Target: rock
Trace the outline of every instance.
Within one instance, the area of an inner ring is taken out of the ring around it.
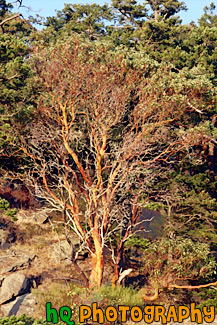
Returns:
[[[28,292],[30,288],[30,284],[28,279],[25,275],[17,273],[13,273],[5,278],[2,284],[0,296],[0,304],[6,303],[8,301],[15,297],[23,294]]]
[[[71,264],[71,248],[67,241],[68,240],[61,240],[53,245],[52,247],[53,249],[51,255],[51,261],[58,264],[63,261],[67,264]],[[80,252],[79,250],[78,259],[85,259],[88,255],[88,250],[84,248]],[[79,239],[75,238],[71,238],[72,244],[74,245],[75,251],[78,251],[80,244]]]
[[[25,313],[27,316],[31,316],[34,315],[35,312],[36,300],[32,293],[28,293],[18,297],[14,300],[6,304],[3,304],[1,307],[1,312],[3,316],[9,316],[13,315],[20,316]]]
[[[5,276],[4,275],[0,275],[0,288],[5,278]]]
[[[1,271],[1,275],[2,274],[10,272],[14,272],[20,269],[23,269],[28,267],[33,259],[37,256],[33,254],[32,255],[26,256],[25,256],[21,259],[12,264],[12,265],[2,269]]]
[[[53,262],[58,264],[63,261],[67,263],[65,264],[71,264],[70,258],[71,254],[71,248],[67,241],[65,240],[61,240],[61,241],[56,243],[52,245],[51,260]]]
[[[9,248],[10,247],[10,243],[14,241],[15,237],[14,234],[10,233],[7,229],[0,229],[0,248],[5,249]]]
[[[16,215],[18,224],[19,223],[26,223],[41,224],[45,223],[47,221],[48,217],[47,213],[41,209],[39,210],[22,210],[18,211],[17,215]]]

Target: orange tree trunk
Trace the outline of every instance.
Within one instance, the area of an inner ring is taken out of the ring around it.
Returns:
[[[92,253],[91,257],[92,259],[92,268],[89,280],[89,285],[90,287],[94,287],[96,286],[100,287],[102,283],[104,267],[104,262],[103,249],[102,244],[98,236],[95,235],[97,234],[93,234],[93,237],[95,249],[95,253]]]
[[[102,283],[104,266],[103,252],[98,252],[97,254],[93,255],[92,256],[92,268],[89,280],[89,286],[92,287],[100,287]]]

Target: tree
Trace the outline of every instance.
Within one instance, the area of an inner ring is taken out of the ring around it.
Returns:
[[[23,15],[19,13],[18,13],[11,15],[10,16],[5,18],[5,15],[11,12],[9,11],[15,7],[10,2],[8,3],[7,4],[6,0],[0,0],[0,18],[1,16],[0,26],[2,30],[3,34],[4,32],[4,24],[21,16]],[[17,0],[12,3],[15,4],[19,3],[18,7],[22,6],[22,0]]]
[[[145,0],[145,5],[149,5],[152,12],[150,16],[148,16],[156,22],[163,21],[172,17],[182,10],[187,10],[187,8],[184,3],[183,1],[165,0],[147,0],[146,2]]]
[[[145,1],[143,5],[138,5],[136,1],[129,0],[125,1],[113,0],[112,4],[128,21],[132,23],[136,26],[142,26],[143,22],[148,20],[152,21],[152,19],[156,23],[170,19],[172,17],[174,18],[175,15],[182,10],[187,10],[187,8],[183,2],[171,0],[149,0]],[[143,19],[141,20],[138,19]]]
[[[217,15],[215,13],[216,7],[214,3],[213,2],[209,5],[211,6],[205,6],[204,9],[204,13],[198,21],[200,26],[207,27],[216,27],[217,23]]]
[[[10,12],[12,5],[8,4],[4,1],[1,1],[0,24],[2,28],[0,31],[0,59],[1,57],[0,69],[0,142],[1,166],[6,168],[13,169],[18,162],[18,161],[10,156],[10,145],[14,136],[13,128],[15,123],[20,122],[25,123],[31,115],[31,112],[35,102],[35,92],[30,84],[31,71],[28,62],[28,58],[30,51],[29,41],[28,37],[34,30],[28,22],[20,17],[20,13],[15,15]]]
[[[182,148],[194,145],[202,140],[197,133],[184,135],[181,124],[186,112],[198,105],[205,106],[207,89],[197,82],[192,87],[192,82],[183,76],[179,76],[182,81],[178,83],[178,77],[165,65],[152,68],[148,62],[136,68],[130,57],[128,65],[122,53],[113,53],[106,44],[85,42],[74,34],[69,42],[58,42],[49,48],[35,47],[34,60],[37,82],[42,87],[37,112],[38,120],[26,126],[23,135],[19,133],[19,144],[26,156],[32,159],[32,165],[28,173],[28,179],[32,178],[35,183],[37,195],[43,195],[54,208],[64,212],[64,220],[66,228],[70,226],[80,239],[81,245],[85,245],[89,251],[92,261],[92,269],[89,279],[90,286],[101,285],[103,277],[104,259],[104,250],[106,246],[112,250],[112,255],[115,262],[115,274],[114,283],[118,280],[120,264],[124,243],[135,225],[140,208],[148,203],[152,185],[156,183],[160,173],[170,167],[172,154]],[[77,253],[73,252],[71,261],[76,262]],[[70,232],[66,229],[67,238],[70,243]],[[198,92],[202,95],[197,98],[193,96]],[[195,106],[188,105],[189,101]],[[172,123],[173,129],[169,130]]]
[[[10,8],[11,10],[12,6],[10,3],[8,4],[7,5],[6,0],[1,0],[0,3],[0,16],[2,17],[6,16],[5,15],[9,10]]]
[[[116,0],[112,2],[113,7],[117,10],[117,19],[119,22],[120,26],[113,26],[118,36],[121,35],[121,39],[126,38],[125,34],[129,33],[128,38],[128,46],[135,46],[136,49],[144,51],[149,54],[154,58],[163,61],[162,54],[165,50],[165,47],[171,47],[173,48],[177,46],[177,35],[181,33],[179,27],[181,20],[176,15],[179,11],[187,9],[183,2],[177,1],[167,1],[161,0],[149,1],[145,1],[143,5],[138,5],[136,1],[122,1]],[[111,38],[116,36],[113,31]],[[119,33],[117,33],[116,29],[120,29]]]
[[[45,26],[53,28],[56,32],[60,31],[64,26],[69,32],[83,33],[91,40],[104,36],[106,31],[106,25],[113,19],[113,15],[110,9],[106,4],[102,6],[95,4],[88,5],[76,4],[72,5],[66,4],[63,10],[57,12],[57,17],[48,17],[45,23]]]

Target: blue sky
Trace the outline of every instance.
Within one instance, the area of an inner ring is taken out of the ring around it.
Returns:
[[[64,8],[64,3],[73,3],[71,4],[80,3],[93,3],[104,4],[105,2],[109,3],[109,1],[95,0],[78,0],[80,1],[72,0],[23,0],[23,4],[30,7],[34,11],[29,11],[23,8],[21,10],[25,17],[27,17],[30,15],[38,14],[45,17],[51,16],[55,16],[55,10],[60,10]],[[184,23],[190,23],[193,19],[196,23],[203,13],[203,8],[208,5],[213,1],[215,4],[215,0],[186,0],[185,3],[188,8],[188,12],[181,12],[180,15]],[[142,1],[137,1],[142,3]]]

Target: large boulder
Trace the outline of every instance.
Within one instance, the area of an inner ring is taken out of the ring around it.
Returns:
[[[18,297],[14,300],[1,306],[1,313],[3,317],[5,316],[9,316],[13,315],[20,316],[25,313],[27,316],[31,316],[34,315],[35,311],[36,303],[36,299],[33,295],[32,293],[28,293]]]
[[[25,275],[17,273],[13,273],[5,278],[2,284],[0,295],[0,304],[6,303],[8,301],[18,296],[28,292],[30,288],[30,284],[29,280]]]

